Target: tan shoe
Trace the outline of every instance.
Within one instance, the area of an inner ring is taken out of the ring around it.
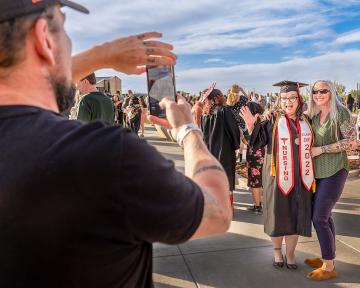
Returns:
[[[313,268],[321,268],[323,264],[323,261],[319,258],[313,258],[311,259],[305,259],[304,263],[309,266]]]
[[[326,271],[320,268],[317,269],[309,273],[307,276],[308,279],[316,281],[323,281],[331,279],[337,277],[337,273],[335,268],[331,271]]]

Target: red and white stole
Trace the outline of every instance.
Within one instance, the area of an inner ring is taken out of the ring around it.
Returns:
[[[291,133],[289,120],[284,116],[281,116],[278,122],[277,129],[277,146],[277,185],[282,193],[287,196],[295,186],[294,159],[293,149],[299,149],[300,172],[300,176],[305,187],[309,191],[313,187],[315,178],[314,177],[314,170],[311,155],[311,147],[313,140],[313,134],[310,125],[304,120],[297,120],[297,124],[298,138],[295,139],[295,145],[294,145],[292,133]]]

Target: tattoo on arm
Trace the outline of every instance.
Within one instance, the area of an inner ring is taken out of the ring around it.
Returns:
[[[224,172],[224,169],[221,167],[217,165],[213,165],[211,166],[207,166],[200,168],[196,171],[195,172],[193,176],[193,177],[196,176],[196,175],[209,170],[215,170],[219,171]]]
[[[357,148],[356,137],[357,139],[356,124],[356,119],[351,117],[351,118],[347,120],[340,126],[340,130],[344,138],[344,139],[339,141],[335,143],[324,146],[322,146],[322,152],[325,153],[338,153],[344,151],[349,151],[354,150]]]

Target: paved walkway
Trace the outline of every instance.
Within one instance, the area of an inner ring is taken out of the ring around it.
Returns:
[[[337,230],[337,258],[336,265],[339,276],[335,280],[321,283],[307,280],[305,275],[312,270],[303,264],[303,260],[308,257],[319,256],[319,247],[315,233],[312,238],[301,238],[297,248],[297,261],[300,268],[296,271],[292,271],[285,268],[278,270],[272,267],[272,247],[268,237],[264,234],[262,225],[263,221],[262,216],[253,214],[245,210],[251,204],[251,195],[243,184],[238,185],[235,196],[235,215],[229,232],[222,236],[193,241],[177,246],[169,246],[157,243],[154,247],[154,275],[155,287],[216,287],[220,288],[243,287],[274,287],[278,288],[313,287],[360,287],[360,179],[348,180],[343,194],[333,213]],[[173,160],[179,170],[183,170],[184,164],[182,150],[174,143],[170,143],[160,138],[152,127],[147,127],[146,136],[148,142],[156,147],[164,156]]]

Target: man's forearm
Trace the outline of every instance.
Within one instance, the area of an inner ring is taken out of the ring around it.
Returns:
[[[196,132],[191,132],[184,140],[184,147],[185,169],[185,175],[190,178],[194,178],[200,173],[211,171],[219,171],[226,176],[222,167],[218,161],[211,155],[202,139],[201,133]]]
[[[191,132],[184,140],[185,162],[185,172],[187,176],[191,178],[201,187],[204,198],[204,209],[203,218],[199,228],[193,236],[192,239],[197,239],[206,236],[214,235],[226,232],[231,222],[232,217],[232,213],[229,196],[229,186],[226,174],[218,161],[211,155],[203,141],[200,133],[196,132]]]
[[[72,58],[72,79],[74,83],[79,81],[95,71],[103,68],[107,66],[100,46],[95,46],[85,51],[75,55]]]

